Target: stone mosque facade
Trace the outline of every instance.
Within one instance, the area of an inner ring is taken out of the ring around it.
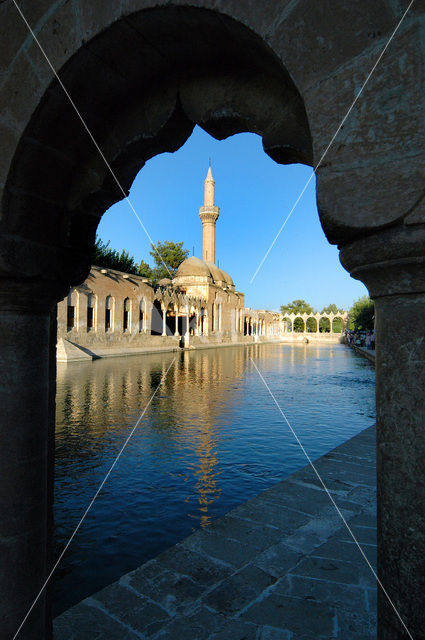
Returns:
[[[215,205],[215,184],[210,166],[204,184],[204,204],[199,211],[203,232],[202,260],[191,256],[181,263],[173,279],[163,278],[155,287],[148,278],[104,268],[93,266],[87,279],[80,285],[71,289],[67,297],[58,304],[58,362],[154,351],[236,344],[280,340],[286,333],[288,325],[281,313],[245,308],[243,293],[237,291],[231,276],[215,264],[215,231],[220,208]]]

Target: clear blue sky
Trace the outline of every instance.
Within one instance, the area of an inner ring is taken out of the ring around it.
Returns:
[[[231,275],[238,290],[245,293],[246,306],[276,310],[283,304],[302,297],[319,310],[332,302],[347,310],[354,300],[368,292],[363,284],[351,278],[339,263],[337,248],[328,244],[320,224],[315,199],[315,179],[313,179],[252,284],[250,279],[312,172],[312,168],[301,165],[279,166],[264,153],[260,137],[253,134],[240,134],[219,142],[197,127],[183,147],[173,154],[165,153],[151,159],[138,174],[132,186],[130,199],[153,240],[183,241],[190,254],[202,258],[202,225],[197,211],[203,203],[203,184],[211,157],[216,189],[216,204],[221,208],[216,227],[216,262]],[[112,207],[104,214],[98,229],[99,236],[117,250],[125,248],[139,261],[143,259],[152,264],[149,241],[125,199]]]

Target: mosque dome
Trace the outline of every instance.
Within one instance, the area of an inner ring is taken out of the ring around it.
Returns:
[[[229,285],[234,287],[234,283],[230,275],[226,272],[222,270],[221,271],[224,277],[224,282]]]
[[[211,280],[212,278],[210,270],[206,263],[197,258],[193,256],[188,258],[182,262],[178,268],[176,273],[175,278],[187,277],[196,276],[200,276]]]
[[[224,274],[218,266],[213,263],[209,261],[204,261],[204,263],[209,269],[213,279],[215,283],[224,282],[225,282],[225,279]]]

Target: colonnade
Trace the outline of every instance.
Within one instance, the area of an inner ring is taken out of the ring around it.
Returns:
[[[331,314],[285,314],[284,319],[285,323],[290,326],[290,332],[311,333],[342,333],[348,325],[348,312]],[[338,319],[342,325],[342,331],[334,331],[334,324]],[[299,332],[295,326],[296,320],[302,322],[303,330]],[[314,326],[314,328],[309,328],[309,324]]]

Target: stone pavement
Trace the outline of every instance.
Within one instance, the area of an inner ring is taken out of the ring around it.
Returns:
[[[334,638],[345,640],[371,640],[376,638],[376,580],[311,468],[307,466],[216,521],[207,528],[199,530],[178,544],[62,614],[54,622],[55,640],[169,640],[322,640]],[[375,428],[371,427],[319,459],[315,465],[341,511],[372,565],[376,565],[376,521]]]

